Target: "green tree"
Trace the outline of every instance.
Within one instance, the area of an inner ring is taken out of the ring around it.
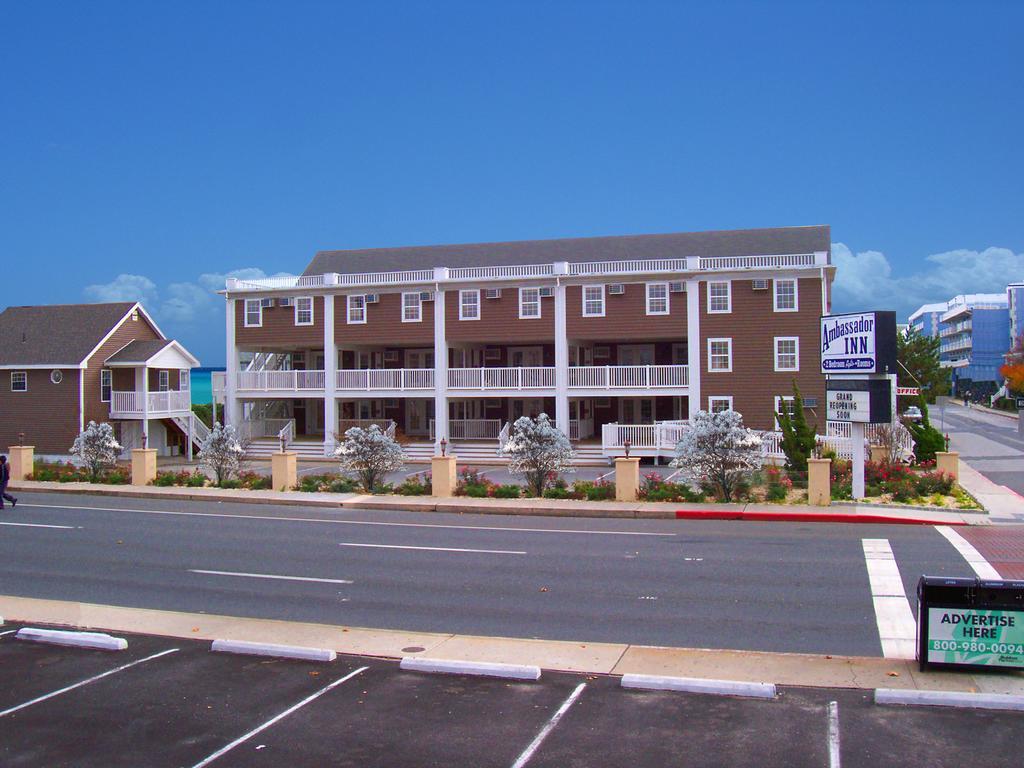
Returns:
[[[786,469],[791,472],[803,474],[808,471],[808,460],[813,454],[816,444],[816,425],[812,427],[808,425],[805,414],[802,396],[795,380],[793,386],[794,397],[792,414],[786,412],[785,407],[776,415],[782,435],[781,446],[786,458]]]
[[[938,336],[924,336],[912,327],[904,334],[897,334],[898,377],[903,385],[920,387],[925,394],[928,402],[935,402],[935,396],[949,394],[949,378],[947,372],[941,367],[939,354],[940,340]]]
[[[915,440],[914,452],[917,462],[934,461],[936,452],[945,450],[945,437],[930,423],[928,407],[925,396],[922,392],[918,397],[918,402],[922,415],[921,421],[917,423],[907,421],[906,426]]]

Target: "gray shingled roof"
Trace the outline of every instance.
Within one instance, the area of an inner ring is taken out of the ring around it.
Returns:
[[[133,340],[105,360],[107,364],[140,365],[145,363],[156,354],[172,343],[171,339],[162,339],[158,340]]]
[[[10,307],[0,313],[0,365],[79,365],[107,334],[134,306],[134,302]]]
[[[830,226],[814,226],[661,234],[447,245],[423,246],[318,252],[302,274],[313,275],[334,272],[341,274],[446,267],[497,266],[538,263],[657,259],[667,258],[765,255],[830,251]]]

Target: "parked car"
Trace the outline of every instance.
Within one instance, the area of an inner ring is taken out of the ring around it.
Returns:
[[[921,409],[917,406],[909,406],[904,412],[902,416],[903,419],[908,421],[919,422],[923,420],[923,415]]]

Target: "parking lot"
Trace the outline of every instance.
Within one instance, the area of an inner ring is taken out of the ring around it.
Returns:
[[[617,678],[545,673],[539,683],[405,672],[393,661],[347,657],[323,664],[211,653],[207,642],[127,635],[127,651],[105,652],[16,641],[17,625],[7,624],[0,636],[0,762],[5,766],[607,766],[887,766],[1019,766],[1024,737],[1021,713],[950,709],[875,706],[871,691],[781,688],[774,701],[622,689]],[[838,740],[839,749],[830,751],[830,737]]]

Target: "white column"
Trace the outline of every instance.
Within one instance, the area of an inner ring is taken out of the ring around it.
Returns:
[[[141,369],[142,383],[142,420],[143,442],[143,447],[147,448],[151,447],[148,442],[149,436],[149,409],[148,396],[149,392],[148,375],[148,368],[142,365]]]
[[[700,326],[700,296],[701,282],[696,279],[686,281],[687,311],[687,330],[688,370],[689,382],[688,393],[688,417],[692,419],[698,411],[702,409],[701,396],[701,357],[703,346],[701,341]]]
[[[240,427],[240,413],[237,392],[239,365],[239,358],[236,343],[236,299],[226,298],[226,374],[224,412],[224,425],[230,424],[235,426],[236,430]]]
[[[570,432],[569,418],[568,379],[568,368],[569,362],[566,320],[566,287],[559,276],[568,275],[568,264],[564,262],[557,262],[553,265],[556,278],[556,283],[554,291],[554,311],[555,395],[555,421],[558,428],[568,436]]]
[[[865,495],[865,470],[864,447],[865,428],[863,423],[851,422],[852,475],[852,496],[854,500],[864,499]]]
[[[445,296],[444,288],[448,277],[448,269],[435,267],[434,324],[434,369],[435,387],[434,391],[435,403],[435,445],[436,455],[440,455],[440,441],[442,437],[448,440],[448,405],[447,401],[448,381],[448,347],[446,339]]]
[[[336,392],[338,361],[338,351],[335,339],[335,295],[325,295],[324,300],[324,309],[323,313],[324,331],[325,389],[324,406],[324,427],[325,431],[324,448],[324,453],[328,456],[332,455],[336,447],[336,431],[338,427],[338,405]]]

